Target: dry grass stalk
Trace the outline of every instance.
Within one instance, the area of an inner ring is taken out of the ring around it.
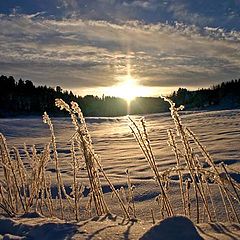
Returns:
[[[9,175],[6,179],[7,180],[9,180],[9,183],[6,185],[12,185],[16,190],[15,189],[16,194],[15,200],[16,202],[19,200],[23,209],[25,213],[26,211],[26,206],[24,203],[24,201],[21,193],[21,189],[19,185],[14,166],[13,161],[12,161],[7,148],[6,141],[6,140],[2,134],[0,134],[1,144],[2,148],[2,152],[3,160],[5,155],[6,161],[5,159],[5,164],[7,164],[9,169],[10,169],[10,172],[6,171],[8,172],[5,173]],[[13,178],[13,184],[9,177],[10,175],[11,174]],[[11,192],[12,187],[10,187],[7,189]],[[12,199],[12,195],[11,197],[10,195],[10,199]],[[3,162],[4,164],[4,159]],[[11,195],[11,193],[9,194]]]
[[[87,203],[85,208],[87,213],[88,213],[89,217],[92,217],[92,204],[93,196],[92,198],[93,195],[91,191],[89,194],[89,195]]]
[[[148,135],[144,119],[141,119],[141,124],[143,132],[141,132],[141,131],[137,124],[129,117],[129,119],[133,126],[129,125],[129,126],[137,142],[145,157],[148,162],[150,167],[154,174],[156,180],[160,188],[160,192],[163,197],[163,202],[167,211],[168,216],[173,216],[173,209],[170,202],[169,198],[164,188],[163,182],[157,167],[156,161],[154,156],[153,153]]]
[[[49,211],[51,217],[54,216],[54,207],[52,195],[51,190],[51,179],[50,174],[49,176],[45,178],[45,183],[44,181],[45,186],[47,199],[48,203],[48,207]]]
[[[79,219],[79,215],[78,211],[79,213],[78,198],[78,191],[76,175],[77,175],[77,163],[76,158],[75,151],[74,147],[75,148],[74,142],[72,139],[71,144],[71,149],[72,161],[73,177],[73,182],[72,189],[74,197],[74,206],[75,204],[74,208],[76,221],[80,220]]]
[[[189,179],[187,179],[185,183],[186,185],[186,210],[188,218],[192,219],[191,218],[191,203],[190,196],[191,180]]]
[[[164,208],[162,196],[160,194],[155,198],[155,202],[156,200],[158,207],[159,205],[160,213],[160,218],[161,220],[164,219]]]
[[[197,204],[197,220],[199,223],[199,213],[198,194],[198,192],[202,200],[206,210],[209,219],[211,222],[211,215],[206,198],[206,197],[202,191],[198,184],[197,179],[200,180],[197,175],[197,167],[196,162],[193,156],[194,156],[192,149],[189,142],[187,133],[186,129],[182,124],[181,119],[178,112],[179,110],[183,110],[184,106],[180,106],[179,108],[176,107],[174,102],[167,98],[162,98],[170,104],[170,107],[171,115],[174,121],[178,136],[180,136],[184,151],[184,158],[186,163],[188,167],[189,173],[193,182],[193,185],[195,193]]]
[[[50,129],[51,135],[51,139],[53,150],[54,159],[55,163],[56,175],[57,182],[58,194],[60,206],[61,216],[62,220],[64,216],[63,211],[63,204],[61,188],[61,177],[59,165],[58,153],[57,152],[56,140],[54,132],[53,125],[50,118],[49,117],[46,112],[45,112],[43,116],[43,122],[47,124],[49,124],[48,125]]]
[[[44,204],[48,211],[50,216],[53,216],[53,206],[51,196],[51,188],[47,182],[46,172],[46,168],[50,158],[50,144],[47,144],[45,148],[45,154],[43,163],[42,168],[40,180],[41,181],[40,186],[40,197],[41,195],[40,204],[40,209],[42,214],[44,214],[43,211],[43,206]],[[49,177],[49,182],[50,180],[50,175]]]
[[[79,184],[77,180],[77,175],[79,168],[76,155],[74,139],[73,141],[72,139],[71,144],[71,150],[72,162],[73,180],[72,187],[72,191],[71,195],[73,195],[74,199],[74,208],[75,217],[76,221],[79,221],[80,217],[79,215],[80,201],[83,196],[83,189],[84,191],[82,184]]]
[[[236,195],[238,202],[240,202],[240,197],[238,192],[233,181],[233,180],[228,172],[228,171],[224,163],[221,163],[221,165],[226,175],[228,181],[231,185],[233,190],[234,190],[234,192]]]
[[[22,192],[23,190],[23,196],[24,206],[27,206],[27,195],[26,191],[27,187],[26,185],[27,181],[26,176],[26,171],[21,158],[18,150],[15,146],[13,149],[15,153],[15,156],[17,163],[18,178],[20,181],[20,188]]]
[[[135,186],[131,184],[131,181],[129,171],[130,170],[126,169],[127,180],[128,192],[128,211],[130,215],[130,210],[133,214],[133,217],[136,218],[136,211],[135,204],[134,200],[133,191],[135,187]]]
[[[112,191],[115,196],[116,196],[121,208],[122,208],[124,214],[124,218],[125,217],[129,219],[131,218],[127,209],[118,192],[115,188],[113,184],[111,182],[109,178],[106,174],[99,160],[97,155],[95,154],[93,155],[96,163],[99,169],[99,173],[100,171],[107,182]]]
[[[49,144],[47,144],[44,149],[42,154],[36,158],[37,160],[34,171],[36,174],[36,176],[32,185],[32,189],[31,194],[29,197],[28,206],[28,208],[32,208],[30,207],[35,206],[37,212],[37,208],[39,205],[39,194],[41,198],[41,194],[42,186],[43,175],[45,170],[45,166],[46,166],[49,160],[49,155],[50,157],[49,150]],[[41,209],[41,204],[40,207]],[[35,204],[34,202],[35,200]]]
[[[11,210],[11,207],[8,202],[6,198],[5,197],[4,190],[5,190],[0,182],[0,207],[9,217],[13,217],[14,216],[14,212],[12,208]]]
[[[217,215],[216,212],[216,208],[214,204],[212,196],[212,192],[207,179],[206,180],[206,176],[204,174],[200,175],[202,176],[202,180],[205,185],[206,189],[206,191],[210,200],[211,204],[211,207],[213,211],[214,217],[213,215],[213,220],[218,221]]]
[[[101,215],[105,214],[109,212],[108,208],[104,199],[97,168],[96,163],[94,156],[94,153],[91,138],[86,125],[85,120],[80,109],[77,104],[73,102],[71,103],[71,107],[62,100],[60,99],[56,99],[56,106],[60,108],[61,110],[64,109],[68,111],[71,117],[73,123],[75,127],[77,136],[75,136],[76,139],[79,143],[81,147],[85,160],[87,170],[91,188],[91,190],[93,194],[93,198],[95,205],[97,215]]]
[[[196,144],[198,147],[202,155],[213,170],[215,178],[215,182],[219,185],[220,185],[220,193],[222,197],[223,203],[226,209],[228,208],[228,206],[225,202],[225,200],[224,195],[225,195],[228,202],[237,222],[240,222],[240,220],[236,211],[234,204],[231,199],[228,188],[227,187],[225,181],[226,179],[222,178],[221,175],[220,171],[218,170],[216,165],[215,165],[213,160],[210,155],[207,151],[205,147],[201,144],[199,140],[192,131],[188,128],[186,130],[188,134]],[[232,179],[231,178],[231,176],[227,173],[226,172],[227,179]],[[226,210],[226,212],[228,216],[229,214],[229,210]],[[229,184],[231,184],[231,181],[228,181]],[[238,193],[236,196],[237,196],[238,199]]]
[[[219,184],[218,186],[219,190],[222,200],[224,206],[228,221],[231,222],[232,222],[230,215],[229,209],[228,209],[227,205],[223,192],[222,188]]]
[[[153,209],[151,207],[150,212],[151,210],[152,221],[153,226],[156,222]]]
[[[53,150],[53,156],[55,164],[56,174],[57,184],[58,192],[59,204],[60,202],[61,216],[63,220],[64,205],[63,204],[63,195],[70,207],[74,209],[74,205],[72,204],[72,200],[73,200],[67,193],[64,185],[60,169],[59,163],[58,152],[57,153],[56,139],[54,131],[53,125],[50,118],[49,117],[46,112],[45,112],[43,116],[43,122],[49,125],[50,130],[51,134],[51,139]]]
[[[10,203],[6,207],[11,214],[15,215],[15,206],[13,196],[13,184],[12,180],[11,171],[10,167],[8,166],[10,157],[6,141],[5,137],[0,133],[0,138],[1,156],[1,164],[3,169],[4,177],[4,183],[6,186],[6,190],[8,194],[7,196],[8,196],[7,202]]]
[[[186,208],[186,199],[183,186],[183,179],[182,172],[179,168],[180,164],[180,157],[178,151],[178,147],[176,143],[175,137],[172,130],[169,129],[168,132],[168,139],[169,146],[171,146],[173,151],[175,155],[177,165],[176,166],[179,170],[177,171],[179,176],[180,184],[180,189],[182,201],[183,209],[184,214],[187,215]]]

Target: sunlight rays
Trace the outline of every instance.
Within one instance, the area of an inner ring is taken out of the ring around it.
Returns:
[[[146,87],[142,85],[140,85],[139,80],[131,75],[131,65],[129,61],[128,62],[126,68],[127,75],[119,75],[114,77],[117,79],[118,83],[108,88],[107,92],[105,93],[108,95],[122,98],[126,100],[128,104],[137,97],[145,97],[151,94],[151,91]]]

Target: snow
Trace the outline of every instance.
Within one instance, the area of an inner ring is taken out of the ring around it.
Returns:
[[[138,239],[145,240],[198,240],[202,239],[209,240],[214,240],[218,239],[225,240],[240,239],[240,224],[220,223],[202,223],[195,226],[190,220],[182,216],[177,216],[169,218],[157,223],[153,226],[151,223],[143,221],[127,221],[120,217],[113,215],[107,215],[109,216],[97,217],[76,223],[67,223],[58,219],[50,219],[45,217],[27,218],[22,218],[22,217],[10,219],[0,218],[0,238],[2,234],[3,239],[18,239],[51,240],[55,239],[59,240],[70,239],[82,240],[89,239],[94,240],[98,239],[107,240],[131,239],[134,240]]]
[[[172,240],[179,239],[190,240],[194,239],[195,240],[203,240],[203,239],[198,233],[192,221],[187,218],[183,216],[177,216],[173,217],[170,217],[155,225],[144,234],[140,239],[141,240],[150,240],[148,239],[155,240],[163,240],[167,239]]]
[[[152,173],[129,129],[127,117],[118,117],[116,118],[88,118],[87,122],[96,153],[101,157],[101,161],[105,171],[114,185],[118,190],[122,186],[127,187],[125,169],[129,170],[131,181],[135,186],[134,197],[138,222],[124,221],[121,211],[116,199],[111,197],[111,191],[107,183],[102,178],[103,191],[111,211],[115,214],[104,218],[91,218],[81,210],[82,217],[80,222],[76,223],[71,220],[71,212],[66,212],[70,219],[68,222],[57,219],[50,219],[35,213],[10,219],[3,216],[0,219],[0,234],[5,239],[140,239],[202,239],[240,239],[240,225],[236,223],[228,223],[223,210],[223,206],[217,195],[213,195],[217,208],[218,222],[194,224],[188,219],[178,216],[162,221],[155,199],[159,193],[159,189],[153,179]],[[231,172],[232,177],[238,182],[240,181],[240,153],[239,149],[240,135],[240,110],[226,110],[222,111],[182,112],[182,119],[187,126],[189,126],[207,148],[216,163],[223,162],[236,171]],[[43,124],[41,118],[0,119],[0,131],[6,137],[9,147],[16,146],[23,150],[23,142],[29,147],[34,143],[40,152],[46,143],[50,141],[50,134],[47,126]],[[151,141],[160,171],[175,165],[175,157],[167,143],[167,128],[173,127],[172,120],[169,113],[146,115],[146,121]],[[58,151],[60,159],[60,166],[66,189],[70,189],[72,178],[72,171],[70,163],[70,145],[69,141],[74,131],[71,122],[68,118],[52,118],[56,134]],[[170,192],[171,200],[178,214],[182,214],[181,197],[179,193],[178,176],[172,176]],[[88,182],[85,170],[77,178],[87,186]],[[196,234],[194,238],[179,238],[183,233]],[[157,224],[152,226],[151,207],[154,211]],[[50,164],[47,169],[49,174],[54,174],[54,167]],[[56,197],[56,186],[52,185],[53,197]],[[82,206],[86,204],[86,197],[83,197]],[[87,196],[89,191],[86,187],[84,196]],[[143,116],[132,116],[133,119],[138,119]],[[211,186],[213,193],[217,192],[214,186]],[[2,172],[0,168],[0,180],[2,177]],[[27,160],[23,163],[28,166]],[[196,217],[192,215],[193,221]],[[184,227],[179,226],[184,223]]]

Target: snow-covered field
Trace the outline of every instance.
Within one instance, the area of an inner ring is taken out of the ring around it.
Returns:
[[[102,163],[106,171],[117,182],[122,181],[125,176],[125,170],[128,168],[131,173],[132,178],[138,181],[151,179],[152,174],[128,126],[128,117],[117,117],[115,118],[87,118],[88,128],[93,140],[95,151],[101,158]],[[182,112],[181,114],[183,123],[191,128],[205,146],[216,162],[223,161],[237,167],[240,157],[239,145],[240,141],[240,110],[227,110],[223,111],[203,112]],[[46,143],[50,141],[50,133],[48,127],[42,121],[41,117],[38,118],[30,118],[0,119],[0,131],[6,138],[9,146],[16,146],[21,148],[24,142],[30,146],[34,143],[40,151]],[[152,146],[159,165],[159,170],[167,168],[175,163],[174,155],[167,143],[167,129],[174,128],[172,120],[169,113],[155,114],[145,116]],[[68,161],[70,157],[70,147],[69,140],[74,132],[74,129],[69,118],[52,118],[56,134],[58,151],[61,159],[61,167],[67,177],[70,170],[70,165]],[[143,116],[133,116],[133,119],[138,119]]]
[[[18,225],[26,225],[25,236],[33,236],[26,239],[67,239],[71,236],[75,239],[139,239],[151,226],[152,218],[150,208],[154,210],[156,222],[161,218],[155,199],[159,193],[159,189],[156,185],[151,171],[128,126],[128,117],[118,117],[116,118],[87,118],[88,128],[92,138],[95,151],[100,157],[104,170],[117,189],[126,185],[126,168],[130,172],[131,181],[135,185],[134,198],[136,205],[136,216],[143,221],[136,223],[130,222],[121,225],[119,220],[108,219],[107,221],[97,220],[86,220],[88,216],[83,214],[82,221],[78,225],[63,223],[58,220],[52,221],[42,218],[20,218],[13,220],[0,219],[0,234],[11,234],[23,237],[24,235],[20,230],[16,231]],[[215,163],[225,162],[233,170],[232,175],[236,182],[240,182],[240,148],[240,110],[224,110],[226,111],[181,112],[183,123],[191,128],[205,146],[211,155]],[[29,146],[35,144],[37,149],[41,151],[46,143],[50,141],[50,131],[40,118],[0,119],[0,131],[6,137],[9,148],[14,145],[21,149],[24,142]],[[167,129],[175,127],[169,113],[145,115],[148,130],[153,149],[160,172],[175,165],[176,161],[173,153],[167,143]],[[68,118],[52,118],[57,140],[57,146],[60,159],[60,168],[66,187],[70,186],[72,179],[72,170],[70,162],[70,144],[69,140],[74,132],[74,128]],[[217,195],[215,200],[219,221],[224,223],[202,223],[196,227],[200,235],[205,239],[240,239],[240,225],[235,223],[226,223],[227,219],[222,210],[223,206]],[[178,183],[172,175],[171,190],[171,200],[178,214],[182,213]],[[116,199],[111,199],[110,189],[106,182],[102,179],[103,190],[111,210],[114,214],[121,215],[121,211],[116,204]],[[88,185],[86,170],[77,178],[86,185]],[[46,237],[41,238],[35,234],[46,230]],[[50,164],[47,169],[48,174],[54,174],[53,168]],[[58,231],[58,238],[49,237],[54,231]],[[59,234],[59,228],[70,230],[65,233]],[[53,228],[49,227],[40,227],[48,223],[52,223]],[[142,239],[161,239],[152,237],[146,237]],[[132,116],[133,119],[138,119],[143,116]],[[30,225],[37,226],[33,229],[26,227]],[[11,231],[13,224],[16,229]],[[2,171],[0,171],[0,178],[2,178]],[[9,233],[5,229],[9,227]],[[194,212],[192,218],[194,222]],[[162,236],[166,233],[161,232]]]

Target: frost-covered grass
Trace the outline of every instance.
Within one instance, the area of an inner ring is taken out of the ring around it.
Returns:
[[[131,131],[139,146],[138,155],[142,150],[143,156],[139,160],[142,164],[133,161],[125,163],[123,159],[116,163],[112,161],[107,163],[96,154],[94,148],[91,137],[87,125],[77,104],[73,102],[70,106],[61,100],[56,101],[57,106],[69,112],[74,130],[65,143],[65,151],[68,151],[68,161],[64,167],[61,161],[54,126],[46,112],[43,117],[44,122],[49,126],[50,141],[45,143],[45,147],[40,151],[33,144],[30,149],[27,145],[22,149],[9,149],[4,136],[0,134],[2,176],[0,188],[0,207],[4,213],[12,217],[33,211],[37,211],[44,215],[64,219],[74,219],[78,221],[88,216],[101,215],[112,213],[121,214],[125,219],[144,218],[155,222],[155,221],[180,214],[184,215],[196,222],[216,222],[220,219],[230,222],[239,222],[238,215],[240,210],[239,206],[239,195],[238,173],[222,162],[215,162],[192,130],[184,125],[179,115],[180,108],[176,108],[173,102],[166,99],[170,104],[170,109],[173,123],[164,126],[164,131],[168,138],[168,150],[169,160],[166,164],[161,166],[161,160],[155,152],[158,143],[151,139],[151,134],[154,129],[142,117],[139,121],[134,118],[129,118],[129,124],[130,130],[121,135],[126,137]],[[112,155],[121,157],[121,152],[117,149],[122,140],[116,137],[114,149],[105,144],[102,148],[102,156]],[[116,181],[116,176],[123,164],[127,168],[120,181]],[[143,174],[140,182],[138,176],[146,168],[151,169],[147,177]],[[102,129],[102,137],[107,132],[115,129]],[[68,177],[65,178],[64,170],[68,168]],[[134,157],[132,151],[128,154]],[[135,169],[134,175],[130,169]],[[107,171],[111,167],[111,174]],[[90,191],[85,187],[87,184]]]

